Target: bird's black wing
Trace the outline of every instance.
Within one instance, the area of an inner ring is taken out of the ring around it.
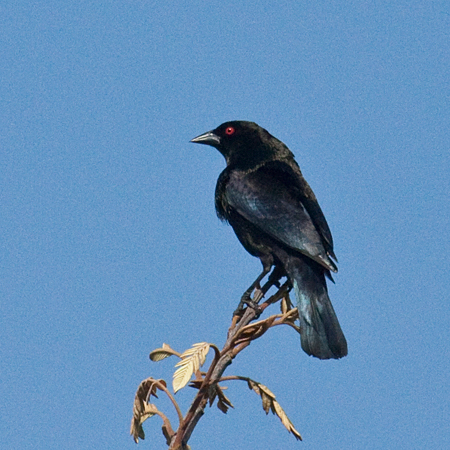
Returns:
[[[302,175],[300,169],[296,163],[287,164],[283,161],[275,160],[266,164],[264,170],[270,172],[273,176],[277,178],[278,182],[286,184],[294,193],[295,197],[299,199],[309,215],[321,237],[325,249],[328,255],[337,261],[333,248],[333,241],[330,229],[313,191]]]
[[[235,211],[262,231],[286,245],[308,256],[329,270],[338,271],[329,255],[333,256],[331,234],[315,197],[311,190],[302,177],[291,173],[290,166],[282,162],[275,162],[263,166],[252,172],[231,171],[225,190],[225,195],[227,202]],[[309,191],[301,183],[302,179]]]

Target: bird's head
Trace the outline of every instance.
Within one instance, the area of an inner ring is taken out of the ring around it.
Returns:
[[[191,142],[209,145],[215,147],[226,159],[227,165],[242,168],[248,168],[273,159],[292,156],[291,152],[282,142],[275,138],[263,128],[253,122],[243,121],[230,121],[222,124],[214,130],[204,133],[191,140]]]

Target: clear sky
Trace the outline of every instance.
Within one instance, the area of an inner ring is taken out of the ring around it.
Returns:
[[[305,440],[298,444],[274,415],[265,416],[258,397],[244,385],[228,383],[227,395],[236,407],[225,416],[216,407],[207,410],[189,443],[196,449],[253,448],[282,449],[450,449],[450,313],[448,258],[450,253],[450,4],[446,1],[185,1],[2,1],[0,9],[0,433],[3,449],[132,449],[136,447],[128,433],[134,395],[139,382],[149,376],[171,380],[175,359],[152,364],[147,354],[164,342],[181,351],[202,340],[222,345],[232,314],[243,291],[260,271],[260,262],[246,253],[230,229],[216,219],[213,200],[216,179],[226,163],[215,149],[188,143],[191,138],[228,120],[241,119],[257,122],[290,147],[317,196],[333,233],[340,270],[329,293],[348,341],[349,356],[339,361],[319,361],[302,353],[298,335],[286,327],[271,331],[241,354],[226,373],[249,376],[269,387]],[[147,438],[138,448],[166,448],[157,417],[145,423]],[[195,392],[187,388],[176,395],[185,412]],[[165,399],[157,404],[176,419]]]

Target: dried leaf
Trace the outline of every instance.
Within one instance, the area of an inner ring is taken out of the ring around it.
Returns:
[[[165,380],[163,379],[158,379],[157,381],[166,388],[167,388],[167,384]],[[158,389],[160,389],[159,386]]]
[[[204,363],[211,344],[203,342],[201,343],[194,344],[193,347],[185,351],[181,356],[182,360],[177,363],[175,367],[180,367],[175,372],[173,376],[173,388],[175,393],[179,390],[186,386],[191,378],[193,373],[198,370]]]
[[[275,399],[275,395],[264,385],[248,378],[247,382],[250,389],[254,390],[257,394],[261,396],[263,408],[267,415],[272,407],[272,404]]]
[[[145,416],[145,419],[142,420],[142,422],[148,418],[151,417],[157,413],[158,411],[157,407],[153,404],[151,403],[145,403],[144,408],[144,412],[143,410],[142,416]]]
[[[133,408],[133,415],[130,432],[136,443],[140,439],[145,439],[145,434],[142,426],[143,422],[154,415],[159,413],[159,412],[155,405],[147,401],[152,396],[157,397],[156,393],[158,388],[159,390],[158,383],[166,387],[166,382],[163,380],[157,380],[151,377],[150,377],[140,383],[136,393]]]
[[[200,389],[201,386],[203,382],[203,380],[194,380],[189,383],[189,386],[194,388],[196,389]]]
[[[294,426],[280,405],[276,400],[275,395],[264,385],[248,378],[247,382],[250,389],[254,390],[257,394],[261,396],[262,400],[262,406],[267,415],[270,410],[279,417],[281,421],[288,431],[294,435],[297,440],[302,440],[300,433],[296,430]]]
[[[264,393],[264,391],[261,391],[260,395],[261,395],[262,402],[262,406],[267,415],[270,410],[272,405],[273,399]]]
[[[266,319],[247,325],[240,330],[238,337],[238,342],[244,341],[246,340],[250,341],[258,338],[264,334],[269,328],[273,326],[274,323],[278,316],[274,315],[269,317]]]
[[[229,407],[234,408],[234,407],[229,399],[227,398],[223,392],[222,388],[218,385],[217,388],[216,392],[218,396],[218,401],[217,405],[220,410],[224,413],[226,414],[229,408]]]
[[[258,383],[258,385],[261,391],[262,391],[267,395],[273,399],[277,398],[276,397],[275,394],[272,393],[265,385]]]
[[[228,406],[219,400],[217,403],[217,405],[218,409],[224,413],[225,414],[226,414],[229,408],[228,407]]]
[[[144,402],[139,398],[135,398],[135,401],[133,411],[133,417],[131,423],[130,434],[132,435],[135,442],[138,443],[139,439],[145,439],[145,434],[142,425],[147,419],[155,415],[158,411],[155,405]]]
[[[298,311],[298,309],[296,308],[291,308],[285,315],[284,320],[286,321],[288,320],[294,322],[299,318]]]
[[[276,400],[274,400],[273,403],[272,411],[279,417],[281,421],[288,431],[289,432],[293,434],[297,440],[302,440],[300,433],[296,430],[294,426],[282,408]]]
[[[259,395],[260,395],[260,390],[257,382],[256,382],[253,380],[249,379],[247,380],[249,389],[250,389],[254,391]]]
[[[157,362],[174,355],[176,356],[180,356],[179,352],[177,352],[171,348],[168,344],[163,343],[162,348],[159,348],[152,351],[149,356],[152,361]]]
[[[159,389],[161,390],[161,388],[156,384],[160,383],[165,387],[167,387],[166,381],[162,379],[156,380],[152,378],[148,378],[149,384],[145,386],[147,389],[147,394],[145,400],[145,401],[149,401],[152,395],[153,396],[158,399],[157,393],[158,388]]]
[[[256,324],[252,324],[248,325],[242,329],[239,335],[240,340],[241,339],[254,337],[260,334],[262,329],[261,323],[254,323]]]

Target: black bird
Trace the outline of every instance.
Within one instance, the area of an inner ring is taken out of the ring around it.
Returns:
[[[328,295],[325,277],[331,278],[331,272],[337,272],[331,232],[313,191],[303,177],[299,167],[288,147],[255,123],[244,121],[230,121],[195,138],[191,142],[212,145],[225,157],[227,166],[218,179],[215,194],[215,205],[218,217],[231,225],[240,242],[249,253],[261,260],[264,270],[249,290],[259,286],[259,282],[274,266],[280,272],[286,274],[292,285],[296,295],[300,320],[301,344],[305,352],[321,359],[340,358],[347,355],[347,343]]]

